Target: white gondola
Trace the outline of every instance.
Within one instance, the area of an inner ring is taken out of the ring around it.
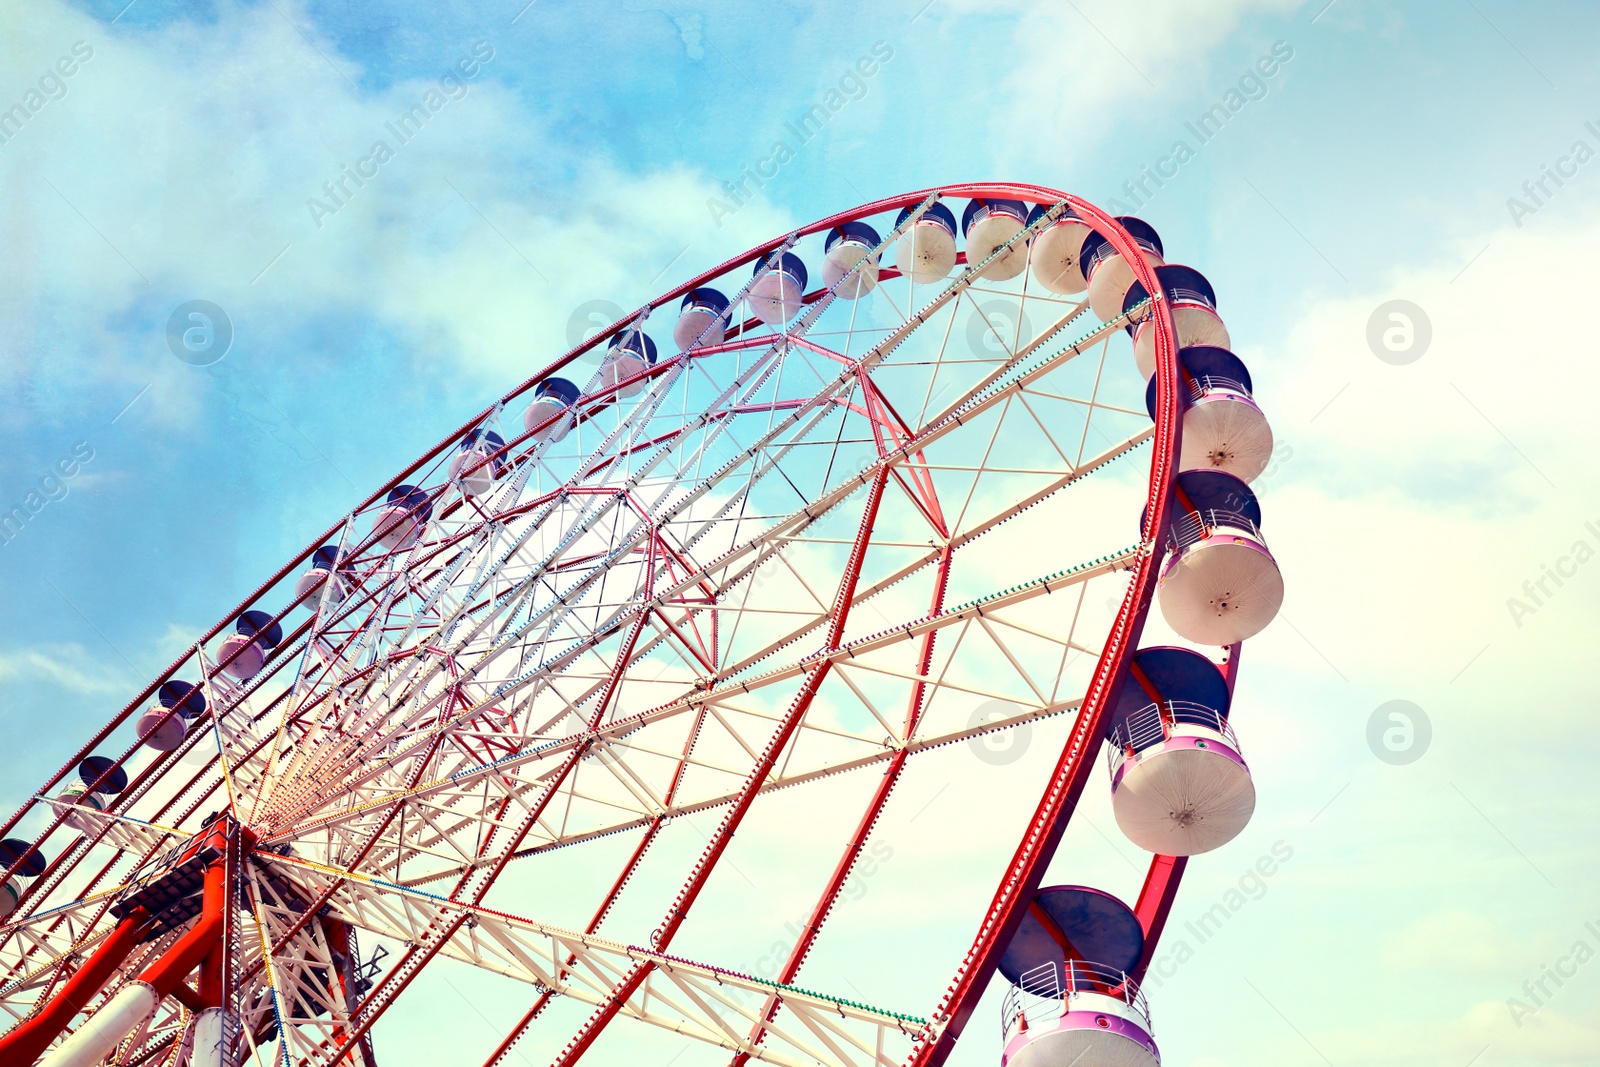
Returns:
[[[459,486],[464,496],[475,497],[487,493],[504,471],[504,440],[495,430],[473,429],[462,441],[449,466],[449,478]]]
[[[787,322],[797,314],[802,306],[808,274],[803,261],[793,253],[785,252],[774,263],[772,254],[760,257],[755,266],[756,279],[747,291],[747,300],[753,314],[762,322],[769,325],[777,325]],[[762,272],[770,262],[773,268]]]
[[[64,788],[54,799],[62,804],[86,808],[95,811],[104,811],[107,801],[98,794],[90,791],[82,783],[74,782]],[[64,824],[75,830],[86,831],[92,827],[92,822],[70,812],[64,817]]]
[[[1121,312],[1125,295],[1135,280],[1132,268],[1103,235],[1091,231],[1080,251],[1081,268],[1087,281],[1090,304],[1094,314],[1104,322],[1109,322]],[[1163,249],[1157,232],[1143,220],[1128,215],[1116,218],[1133,238],[1145,260],[1152,266],[1163,265]]]
[[[1169,552],[1159,580],[1158,595],[1162,616],[1178,635],[1202,645],[1225,646],[1252,637],[1272,621],[1282,604],[1284,589],[1281,575],[1260,531],[1259,505],[1245,481],[1217,469],[1183,472],[1179,476],[1180,491],[1187,500],[1169,529]]]
[[[1233,475],[1248,483],[1254,480],[1265,468],[1273,452],[1274,440],[1270,424],[1252,396],[1251,378],[1243,362],[1227,350],[1212,346],[1189,346],[1179,351],[1180,395],[1184,405],[1179,471],[1217,469]],[[1146,390],[1147,409],[1154,418],[1155,386],[1153,378]]]
[[[266,611],[250,610],[243,613],[235,623],[235,632],[222,643],[217,654],[217,660],[225,673],[239,680],[248,680],[262,669],[266,656],[282,641],[282,628]]]
[[[1252,637],[1272,621],[1283,601],[1283,586],[1277,564],[1255,530],[1212,517],[1201,535],[1170,559],[1161,575],[1161,612],[1168,623],[1179,635],[1201,644],[1223,646]]]
[[[1218,469],[1234,474],[1247,482],[1253,481],[1267,466],[1274,448],[1272,431],[1263,413],[1248,393],[1235,388],[1237,384],[1210,379],[1196,379],[1194,399],[1184,416],[1184,434],[1179,470]]]
[[[717,289],[706,287],[692,289],[683,299],[679,316],[674,326],[674,342],[680,351],[688,351],[693,348],[720,345],[725,339],[729,299]]]
[[[337,605],[348,595],[349,581],[338,568],[342,557],[337,545],[323,545],[314,551],[309,561],[311,567],[298,578],[295,588],[295,597],[306,610],[317,611],[321,595],[318,591],[330,578],[334,579],[334,586],[329,592],[331,603]]]
[[[1011,1013],[1006,1029],[1001,1067],[1159,1067],[1160,1061],[1144,996],[1133,979],[1119,972],[1103,974],[1095,964],[1076,963],[1066,969],[1074,975],[1056,1011],[1018,1010]]]
[[[1215,292],[1207,279],[1199,272],[1188,266],[1169,264],[1156,267],[1157,277],[1166,293],[1180,348],[1199,345],[1228,349],[1230,342],[1227,328],[1217,313]],[[1128,329],[1132,337],[1136,366],[1147,381],[1153,376],[1155,367],[1155,332],[1150,316],[1145,315]],[[1145,288],[1136,281],[1127,290],[1123,303],[1124,312],[1145,299]]]
[[[582,394],[577,386],[566,378],[552,377],[540,382],[535,388],[534,399],[524,413],[523,422],[525,431],[531,435],[530,444],[561,442],[576,422],[572,411]]]
[[[657,348],[653,340],[636,327],[629,327],[612,339],[590,391],[597,394],[614,392],[617,397],[630,397],[639,394],[646,386],[647,380],[639,377],[656,364]]]
[[[1222,712],[1191,701],[1167,700],[1129,715],[1109,737],[1114,815],[1120,829],[1132,844],[1156,855],[1189,856],[1211,851],[1233,840],[1246,827],[1255,807],[1255,789],[1232,730]]]
[[[23,855],[28,849],[30,843],[21,839],[7,839],[0,842],[0,871],[17,864],[17,869],[14,875],[0,884],[0,919],[9,916],[15,909],[27,883],[43,874],[48,866],[47,858],[42,851],[35,850],[24,859]]]
[[[931,284],[948,276],[957,261],[956,221],[952,212],[941,203],[935,203],[919,217],[916,223],[898,239],[895,252],[895,264],[897,269],[917,284]],[[911,216],[911,208],[902,210],[896,221],[896,229]]]
[[[1131,975],[1143,953],[1145,938],[1139,919],[1122,900],[1104,891],[1084,886],[1053,886],[1036,892],[997,967],[1011,985],[1001,1003],[1004,1036],[1002,1067],[1158,1067],[1159,1058],[1144,997]]]
[[[157,691],[157,704],[144,712],[134,726],[141,743],[157,751],[172,751],[179,747],[188,732],[189,723],[205,711],[206,701],[202,691],[190,683],[174,680],[162,684]],[[177,708],[176,713],[167,718],[168,710]]]
[[[411,547],[420,537],[432,513],[432,505],[426,492],[412,485],[399,485],[389,492],[385,505],[376,515],[373,528],[378,544],[391,551],[400,551]]]
[[[1024,229],[1028,216],[1027,208],[1021,200],[973,198],[963,213],[962,225],[969,265],[982,263]],[[1028,243],[1019,240],[981,271],[978,276],[992,281],[1002,281],[1014,278],[1026,269],[1028,261]]]
[[[102,812],[115,796],[125,789],[128,781],[126,772],[111,759],[101,756],[90,756],[80,763],[77,773],[54,799],[60,803]],[[64,819],[64,824],[81,832],[94,828],[91,822],[69,812]]]
[[[39,1062],[39,1067],[94,1067],[104,1062],[131,1033],[149,1024],[162,998],[150,983],[139,979],[132,979],[119,986],[94,1013],[65,1038],[47,1057]],[[191,1057],[189,1067],[200,1067],[195,1057]]]
[[[1080,253],[1085,240],[1092,231],[1069,207],[1053,224],[1046,227],[1035,236],[1031,248],[1032,269],[1035,280],[1050,292],[1063,295],[1077,295],[1088,287],[1081,268]],[[1029,214],[1027,221],[1030,226],[1048,211],[1047,206],[1039,203]]]
[[[159,752],[169,752],[179,747],[187,733],[187,723],[181,715],[175,714],[168,718],[166,706],[157,705],[146,710],[136,722],[136,733],[143,744]]]
[[[830,230],[825,240],[825,254],[823,270],[823,283],[825,288],[833,289],[840,299],[856,300],[870,292],[877,284],[880,268],[879,259],[871,253],[881,242],[880,234],[868,224],[859,221],[845,223]]]

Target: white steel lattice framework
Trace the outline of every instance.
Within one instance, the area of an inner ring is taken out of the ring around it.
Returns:
[[[0,929],[0,1030],[37,1016],[117,933],[126,901],[210,840],[227,877],[220,951],[221,1063],[379,1063],[384,1013],[428,966],[446,958],[528,984],[527,1011],[491,1058],[495,1063],[557,1003],[592,1006],[554,1059],[574,1063],[620,1019],[776,1065],[936,1064],[947,1056],[1073,812],[1151,601],[1178,440],[1176,342],[1165,298],[1123,227],[1088,203],[1044,187],[987,183],[912,193],[852,209],[772,241],[677,287],[559,359],[430,451],[277,573],[83,747],[4,828],[39,849],[9,865],[22,898]],[[898,784],[934,749],[1058,716],[1071,725],[1014,852],[995,869],[997,890],[943,999],[904,1013],[796,985]],[[777,791],[803,791],[854,774],[866,803],[839,819],[832,855],[804,885],[815,902],[770,979],[671,954],[707,886],[725,878],[735,831]],[[1079,299],[980,275],[1070,209],[1124,253],[1154,299],[1103,322]],[[541,382],[640,326],[658,333],[684,293],[714,283],[733,297],[719,342],[692,345],[616,382],[589,382],[562,440],[519,418]],[[1046,209],[1004,246],[928,285],[884,265],[869,299],[845,300],[840,292],[943,199],[1015,196]],[[794,318],[767,325],[744,298],[784,251],[805,255],[832,228],[861,219],[883,236],[871,255],[834,286],[812,287]],[[194,1044],[207,993],[203,971],[199,991],[180,981],[104,1062],[178,1063]],[[70,1032],[208,920],[196,888],[192,908],[134,945],[92,990]],[[196,680],[207,703],[174,751],[151,752],[132,730],[161,683]],[[543,865],[588,848],[594,887],[581,914],[553,923],[525,888]],[[244,609],[267,611],[285,632],[258,673],[240,682],[219,639]],[[1154,420],[1111,346],[1133,315],[1150,317],[1158,334]],[[49,799],[97,747],[129,782],[98,810]],[[498,430],[488,489],[469,494],[450,463],[464,434]],[[416,538],[386,545],[378,515],[401,482],[427,495]],[[1156,856],[1137,910],[1158,935],[1183,864]],[[670,878],[646,861],[697,818],[713,827]],[[339,546],[336,578],[297,592],[295,582],[324,540]],[[1076,548],[1067,528],[1110,506],[1118,510],[1099,546]],[[606,921],[624,899],[660,916],[654,928],[615,928]],[[973,707],[998,700],[1007,712],[978,722]],[[364,959],[357,940],[393,951]]]

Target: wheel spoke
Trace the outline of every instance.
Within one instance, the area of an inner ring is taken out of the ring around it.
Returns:
[[[36,1016],[101,947],[145,930],[91,999],[92,1012],[209,929],[189,866],[216,874],[215,836],[226,829],[230,907],[221,945],[194,949],[198,982],[160,989],[148,1023],[118,1045],[119,1063],[171,1062],[220,1002],[227,1061],[306,1067],[372,1061],[380,1018],[439,958],[531,985],[531,1006],[490,1059],[499,1063],[560,997],[594,1009],[577,1035],[543,1033],[555,1063],[570,1067],[621,1017],[691,1039],[741,1063],[933,1066],[946,1055],[1077,795],[1150,604],[1176,457],[1176,371],[1167,366],[1149,403],[1118,338],[1170,313],[1163,292],[1101,319],[1102,300],[1047,291],[1029,268],[1016,281],[996,269],[1071,212],[1121,234],[1083,202],[1043,188],[975,185],[894,197],[784,235],[679,286],[543,368],[338,521],[172,667],[93,740],[113,754],[79,772],[69,763],[8,826],[27,825],[43,863],[12,853],[17,909],[0,923],[0,1021]],[[1066,746],[1011,869],[944,1004],[915,1016],[795,987],[806,961],[837,951],[842,891],[910,781],[925,781],[948,746],[1021,733],[1048,719]],[[783,809],[779,792],[822,798],[832,788],[856,799],[814,811],[827,842],[785,841],[762,874],[800,888],[810,912],[785,936],[772,978],[670,956],[706,930],[706,893],[743,893],[730,841]],[[1038,208],[1002,246],[908,254],[940,227],[951,196],[1021,196]],[[549,869],[594,898],[546,923],[503,910],[512,887]],[[1139,918],[1159,931],[1184,866],[1156,863]],[[653,348],[676,313],[699,339],[678,352]]]

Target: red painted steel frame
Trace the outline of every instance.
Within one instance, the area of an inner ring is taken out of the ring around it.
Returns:
[[[139,980],[149,983],[159,995],[168,995],[189,974],[202,964],[209,953],[219,945],[223,928],[223,910],[226,899],[226,864],[220,856],[205,872],[203,907],[199,921],[155,962],[140,974]],[[202,974],[202,990],[208,990],[209,980]],[[213,992],[220,996],[220,987]],[[216,980],[220,986],[220,973]]]
[[[980,931],[935,1018],[948,1020],[938,1041],[921,1044],[907,1067],[942,1064],[983,992],[1003,950],[1030,903],[1091,772],[1094,760],[1084,757],[1104,737],[1106,712],[1123,682],[1152,598],[1159,559],[1156,531],[1163,530],[1175,487],[1174,468],[1182,431],[1177,402],[1176,336],[1165,294],[1131,236],[1113,218],[1076,197],[1040,187],[1011,185],[976,185],[943,190],[944,195],[1015,196],[1046,202],[1064,199],[1123,256],[1147,292],[1153,293],[1151,316],[1156,330],[1157,394],[1154,453],[1149,484],[1144,539],[1149,548],[1139,564],[1096,670],[1091,688],[1068,743]],[[862,818],[859,828],[783,970],[789,979],[797,972],[853,863],[854,855],[885,802],[894,778],[886,777]],[[1181,877],[1183,862],[1164,864],[1157,857],[1145,887],[1153,896],[1141,895],[1141,923],[1149,915],[1147,952],[1153,948]],[[611,996],[555,1061],[562,1067],[577,1061],[649,971],[642,964]],[[798,231],[805,235],[856,218],[919,203],[934,190],[924,190],[842,213]],[[727,264],[692,280],[664,298],[662,303],[725,271]],[[683,892],[696,892],[710,870],[703,859]],[[750,253],[761,254],[780,244],[782,237]],[[490,1062],[503,1056],[513,1038],[508,1038]],[[674,931],[682,912],[669,913]]]
[[[113,932],[83,967],[35,1014],[0,1039],[0,1064],[26,1064],[39,1057],[101,989],[139,942],[152,917],[140,907],[121,920]],[[159,996],[173,995],[189,974],[220,946],[227,895],[226,839],[222,853],[205,870],[200,921],[139,974],[138,980],[149,984]],[[220,969],[213,977],[202,972],[200,1000],[204,1001],[208,995],[219,999],[222,993]],[[207,841],[218,835],[208,834]]]
[[[850,876],[872,830],[877,823],[910,755],[904,746],[893,755],[838,862],[775,981],[789,985],[797,975]],[[913,685],[905,718],[905,736],[913,735],[922,713],[937,630],[930,630],[921,637],[916,674],[919,680]],[[952,550],[947,543],[940,555],[928,612],[930,617],[942,611],[952,563]],[[949,532],[943,521],[932,480],[920,485],[928,497],[933,514],[923,513],[948,542]],[[773,1021],[781,1004],[775,996],[768,996],[763,1016],[765,1024]],[[863,375],[863,396],[876,396],[887,408],[888,404]],[[880,454],[886,451],[880,426],[875,418],[872,426]],[[766,1026],[753,1027],[748,1039],[756,1044],[765,1036]],[[744,1067],[750,1056],[742,1051],[734,1057],[730,1067]]]
[[[345,1055],[367,1033],[383,1013],[470,916],[464,911],[446,923],[427,947],[410,946],[384,980],[372,989],[358,1010],[360,1019],[332,1055],[334,1061]],[[485,872],[481,883],[468,899],[473,904],[481,902],[503,869],[515,856],[515,849],[532,829],[567,777],[589,750],[593,740],[587,740],[574,748],[546,785],[545,791],[530,809],[493,866]],[[604,718],[620,685],[622,676],[638,638],[651,614],[644,611],[632,624],[621,646],[607,685],[588,721],[588,730],[593,731]],[[478,872],[469,870],[462,876],[449,898],[457,900]],[[651,596],[651,571],[647,570],[644,598]],[[493,834],[480,847],[480,854],[487,853]],[[331,895],[331,888],[323,896]]]
[[[944,195],[1018,197],[1047,202],[1064,200],[1126,260],[1137,279],[1152,296],[1150,315],[1155,329],[1157,389],[1154,444],[1144,531],[1145,550],[1100,657],[1089,691],[1062,755],[963,964],[933,1019],[945,1023],[936,1041],[923,1041],[906,1067],[933,1067],[944,1062],[983,993],[1003,951],[1023,918],[1093,769],[1092,748],[1104,738],[1107,712],[1124,681],[1153,596],[1160,551],[1157,538],[1172,504],[1181,425],[1177,394],[1176,335],[1165,292],[1131,236],[1115,219],[1077,197],[1038,186],[978,184],[938,190]],[[574,1064],[648,974],[649,964],[641,964],[617,988],[555,1061],[556,1067]],[[859,217],[919,203],[935,190],[922,190],[841,213],[798,231],[805,235]],[[717,837],[679,896],[697,894],[727,840]],[[1160,878],[1166,905],[1158,910],[1164,919],[1183,867],[1179,864]],[[663,302],[725,271],[727,264],[696,278],[663,298]],[[675,931],[683,913],[675,908],[659,933]],[[779,238],[729,263],[735,265],[752,254],[763,254],[787,238]],[[805,951],[798,946],[789,963],[797,970]],[[807,948],[816,934],[812,930],[801,938]]]
[[[1136,645],[1151,599],[1159,553],[1153,533],[1163,527],[1173,494],[1173,469],[1181,429],[1177,406],[1176,337],[1164,293],[1128,233],[1108,215],[1078,198],[1039,186],[976,182],[937,189],[944,196],[1006,196],[1048,202],[1065,199],[1084,221],[1106,236],[1153,298],[1151,308],[1156,344],[1157,411],[1145,535],[1150,551],[1141,560],[1113,627],[1072,734],[960,970],[934,1018],[945,1023],[937,1043],[924,1043],[913,1056],[910,1067],[943,1063],[992,974],[999,955],[1023,915],[1077,802],[1092,764],[1085,754],[1103,735],[1106,710],[1125,677],[1127,659]],[[665,293],[655,304],[664,304],[794,237],[819,232],[853,219],[920,203],[937,190],[922,190],[850,209],[775,239],[715,267]],[[1184,862],[1155,859],[1137,910],[1150,935],[1144,967],[1172,901]],[[190,659],[187,654],[168,667],[47,781],[40,793],[48,792]],[[323,533],[246,598],[201,639],[208,642],[236,616],[305,561],[317,547],[340,532],[343,519]],[[501,398],[500,405],[516,398],[593,347],[606,343],[638,316],[626,316],[556,360]],[[459,427],[355,508],[362,511],[434,459],[496,410],[493,406]],[[668,939],[725,847],[726,838],[701,862],[662,927]],[[367,1016],[334,1055],[345,1052],[434,953],[429,950],[383,999],[376,988],[366,1002]],[[826,892],[785,970],[797,970],[831,903]],[[561,1062],[575,1061],[604,1024],[591,1021]],[[888,791],[881,788],[857,830],[863,841]],[[0,835],[10,832],[36,801],[28,802],[0,827]],[[847,851],[829,884],[837,883],[840,869],[848,874],[851,857]],[[600,908],[599,919],[627,879],[623,876]],[[625,992],[610,999],[607,1020],[627,996]],[[58,815],[35,844],[62,822]]]
[[[639,842],[585,929],[586,934],[595,933],[633,875],[666,821],[664,815],[658,814],[652,818]],[[545,990],[485,1062],[484,1067],[496,1067],[553,998],[554,992]],[[672,781],[663,799],[663,807],[671,807],[689,763],[689,758],[704,722],[705,712],[701,709],[685,743],[683,752]],[[569,955],[566,961],[568,968],[576,961],[576,957]]]
[[[664,952],[679,929],[772,769],[815,697],[834,662],[829,656],[813,667],[755,767],[652,938],[652,947]],[[836,594],[825,648],[837,650],[845,627],[887,479],[887,468],[880,468],[870,487],[861,523]],[[554,1062],[553,1067],[564,1067],[577,1061],[654,969],[653,960],[640,961],[622,982],[618,984]]]
[[[68,1025],[76,1014],[93,999],[127,956],[138,944],[151,916],[142,909],[136,909],[121,920],[110,936],[46,1004],[0,1039],[0,1064],[29,1064],[38,1058]]]
[[[1065,199],[1085,222],[1108,239],[1152,297],[1150,314],[1155,331],[1157,389],[1152,463],[1143,538],[1146,548],[1102,651],[1086,698],[1047,787],[1001,880],[972,945],[933,1018],[943,1026],[935,1040],[921,1042],[906,1067],[935,1067],[947,1059],[997,966],[999,958],[1025,915],[1093,769],[1093,751],[1104,738],[1107,714],[1123,684],[1153,596],[1160,555],[1158,532],[1164,529],[1172,501],[1181,428],[1177,391],[1176,335],[1165,292],[1129,233],[1109,215],[1076,197],[1033,186],[985,186],[967,195],[1022,196],[1035,200]]]
[[[1141,955],[1132,973],[1134,980],[1141,983],[1150,965],[1186,867],[1187,857],[1154,856],[1134,910],[1145,936],[1145,941]],[[1242,642],[1229,647],[1223,675],[1230,694],[1234,691]]]

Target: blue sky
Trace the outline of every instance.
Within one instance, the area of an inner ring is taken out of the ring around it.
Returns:
[[[1581,541],[1600,549],[1593,476],[1595,371],[1585,324],[1599,223],[1600,163],[1589,161],[1533,202],[1523,188],[1583,141],[1600,151],[1596,9],[1580,4],[1292,2],[1155,3],[798,5],[478,3],[37,3],[0,14],[0,108],[40,88],[48,99],[0,149],[0,510],[22,501],[77,447],[93,454],[0,553],[0,578],[13,608],[0,615],[0,796],[11,806],[216,618],[391,473],[564,348],[573,311],[597,298],[628,307],[778,231],[866,200],[939,183],[994,178],[1038,182],[1132,207],[1124,186],[1187,140],[1194,153],[1137,211],[1160,229],[1171,258],[1206,270],[1286,454],[1261,491],[1290,590],[1283,620],[1248,649],[1240,700],[1260,713],[1263,805],[1247,839],[1195,868],[1184,894],[1199,912],[1276,839],[1292,840],[1296,858],[1225,938],[1151,996],[1168,1063],[1579,1064],[1600,1056],[1599,970],[1583,969],[1520,1026],[1505,1003],[1600,920],[1593,896],[1594,633],[1600,566],[1582,566],[1520,618],[1507,603]],[[444,107],[330,215],[307,206],[429,90],[449,94]],[[222,306],[235,332],[226,358],[206,368],[175,360],[164,335],[172,309],[195,298]],[[1412,700],[1432,718],[1432,748],[1413,764],[1390,767],[1367,749],[1367,719],[1390,699]],[[1395,298],[1420,305],[1433,325],[1429,348],[1405,366],[1380,361],[1365,340],[1374,309]],[[803,145],[787,130],[878,45],[892,54]],[[1280,62],[1203,145],[1188,129],[1277,48]],[[710,205],[783,138],[795,155],[731,215]],[[81,40],[93,54],[58,82],[50,74]],[[440,78],[476,54],[476,72],[451,87]]]

